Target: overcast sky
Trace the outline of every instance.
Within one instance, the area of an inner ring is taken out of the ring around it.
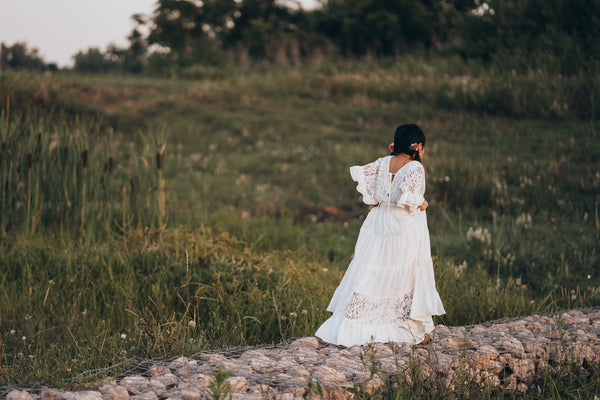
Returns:
[[[19,41],[25,41],[30,48],[38,48],[41,56],[47,62],[56,62],[60,67],[73,64],[72,56],[78,51],[94,46],[103,49],[111,42],[121,46],[127,45],[127,37],[134,26],[129,16],[136,13],[151,14],[156,0],[0,0],[0,42],[11,45]],[[318,0],[301,0],[304,7],[310,9]]]

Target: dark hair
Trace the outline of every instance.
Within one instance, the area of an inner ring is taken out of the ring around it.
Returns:
[[[403,153],[408,154],[413,160],[420,161],[419,151],[410,149],[411,144],[420,143],[424,146],[426,141],[424,133],[418,125],[414,124],[403,124],[396,129],[394,137],[394,146],[391,155],[397,155]]]

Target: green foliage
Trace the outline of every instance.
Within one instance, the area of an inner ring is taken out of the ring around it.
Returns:
[[[39,72],[48,70],[53,71],[57,70],[56,64],[46,64],[40,55],[37,48],[29,48],[25,42],[17,42],[10,46],[2,42],[0,45],[0,73],[2,68],[18,70],[37,71]]]

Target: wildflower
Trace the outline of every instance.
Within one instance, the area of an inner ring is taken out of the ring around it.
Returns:
[[[591,280],[591,276],[589,273],[587,276],[588,281],[590,278]]]
[[[124,340],[126,339],[127,335],[124,333],[123,332],[120,336],[121,339]]]
[[[295,312],[291,312],[290,314],[290,318],[297,318],[297,313]]]
[[[194,338],[190,338],[190,343],[193,343],[194,342]]]
[[[328,270],[328,268],[322,268],[323,273],[324,272],[327,272]]]
[[[454,267],[455,274],[458,276],[460,276],[467,267],[467,262],[466,260],[461,263],[461,264]]]
[[[22,336],[21,340],[24,341],[26,340],[26,336]]]
[[[85,309],[82,311],[82,315],[85,315],[83,316],[87,315],[87,309]]]
[[[286,316],[281,316],[281,320],[286,320],[287,319]]]
[[[48,283],[50,286],[54,286],[55,284],[54,280],[50,279],[48,282]]]
[[[196,326],[196,322],[194,320],[190,320],[188,323],[188,324],[191,328],[195,328]]]
[[[477,228],[469,227],[468,231],[466,236],[468,241],[475,240],[479,241],[483,243],[491,244],[491,235],[487,229],[485,228],[479,227]]]
[[[11,332],[10,333],[13,335],[15,335],[16,331],[13,329],[9,331]]]
[[[304,308],[301,312],[302,315],[306,315],[307,314],[307,310],[305,309]]]
[[[31,315],[27,314],[25,316],[25,320],[30,320],[31,319]]]

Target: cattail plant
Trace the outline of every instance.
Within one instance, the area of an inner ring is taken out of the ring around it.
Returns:
[[[162,168],[163,156],[166,146],[164,143],[160,150],[158,150],[156,154],[157,170],[157,199],[159,212],[158,213],[158,227],[161,228],[163,227],[163,220],[165,216],[165,183],[162,177]]]

